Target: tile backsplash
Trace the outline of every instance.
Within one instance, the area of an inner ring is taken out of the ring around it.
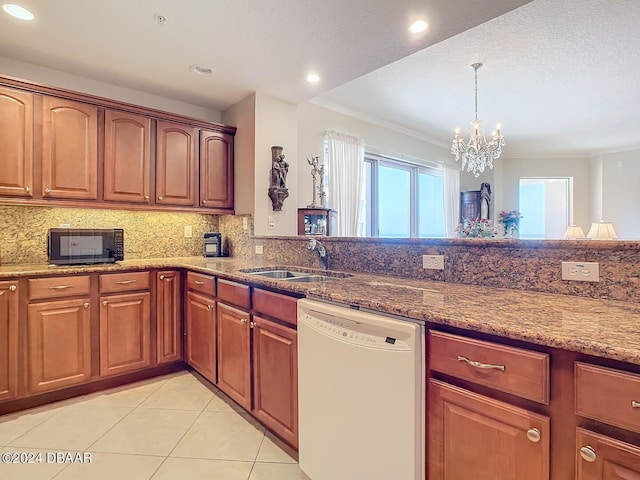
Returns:
[[[66,223],[73,228],[123,228],[125,232],[125,259],[202,255],[203,232],[218,231],[218,217],[213,215],[186,213],[158,212],[39,207],[33,206],[8,206],[0,205],[0,264],[47,263],[47,235],[49,228],[56,228]],[[184,226],[192,226],[192,238],[184,238]]]

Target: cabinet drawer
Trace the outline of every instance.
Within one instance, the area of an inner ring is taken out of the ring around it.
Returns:
[[[215,277],[210,276],[196,273],[192,272],[187,272],[187,286],[188,290],[196,291],[204,294],[208,296],[216,296],[216,284]]]
[[[258,312],[284,321],[293,325],[297,325],[297,300],[296,298],[260,289],[254,289],[253,294],[253,308]]]
[[[250,308],[251,305],[250,290],[249,286],[225,280],[218,279],[218,297],[219,299],[244,308]]]
[[[576,414],[640,433],[640,375],[607,368],[589,365],[584,363],[576,362],[575,367],[575,388]]]
[[[549,355],[485,341],[476,340],[456,335],[430,330],[429,341],[430,369],[492,388],[497,390],[545,404],[549,404]]]
[[[149,289],[149,272],[127,272],[129,273],[107,274],[100,275],[100,293],[112,293],[126,291],[141,290],[145,290]]]
[[[29,300],[34,300],[50,298],[57,298],[74,296],[79,295],[87,295],[90,291],[90,275],[82,276],[66,276],[46,278],[37,278],[28,280]]]

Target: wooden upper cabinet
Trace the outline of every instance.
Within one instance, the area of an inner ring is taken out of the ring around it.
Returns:
[[[43,198],[88,199],[97,199],[97,132],[98,118],[97,107],[77,102],[44,96],[43,101],[42,187]]]
[[[0,88],[0,195],[9,196],[31,197],[33,193],[33,131],[34,127],[33,100],[33,94],[5,88]]]
[[[0,401],[17,397],[18,377],[18,293],[17,282],[10,281],[0,282]]]
[[[232,209],[234,205],[234,180],[233,157],[233,136],[216,132],[202,131],[200,139],[200,206],[210,208],[223,208]]]
[[[198,128],[164,121],[158,121],[157,128],[156,186],[156,193],[155,204],[167,205],[195,206],[197,189],[197,148]]]
[[[148,203],[150,192],[150,169],[151,119],[143,116],[109,110],[105,110],[104,151],[104,200],[141,203]]]

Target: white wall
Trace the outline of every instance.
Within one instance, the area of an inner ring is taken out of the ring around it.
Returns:
[[[255,112],[255,206],[254,231],[256,235],[275,235],[292,236],[297,235],[298,174],[300,163],[298,159],[298,122],[296,105],[256,92]],[[289,191],[289,197],[284,201],[282,211],[273,211],[272,203],[268,195],[272,159],[271,146],[282,146],[285,159],[289,165],[289,170],[285,185]],[[275,229],[270,230],[267,223],[270,216],[275,220]]]
[[[619,238],[624,239],[640,239],[640,149],[631,151],[621,152],[600,155],[600,159],[602,163],[602,217],[605,221],[612,222]],[[598,221],[599,217],[592,220]]]
[[[574,224],[582,227],[586,233],[591,222],[592,188],[590,175],[591,165],[588,158],[514,158],[502,157],[495,163],[497,188],[495,211],[518,209],[519,199],[519,177],[573,177],[574,198],[573,211]]]
[[[255,139],[255,133],[256,117],[255,113],[256,97],[254,93],[222,112],[222,123],[229,125],[236,126],[237,130],[234,141],[234,174],[235,180],[234,193],[236,214],[253,214],[255,210],[255,160],[256,156]]]
[[[0,75],[22,79],[46,85],[117,100],[137,105],[183,115],[211,122],[220,123],[222,114],[218,111],[151,94],[82,77],[43,67],[33,64],[18,61],[4,57],[0,57]]]

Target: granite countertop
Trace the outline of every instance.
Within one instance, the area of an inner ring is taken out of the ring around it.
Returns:
[[[32,275],[50,275],[116,271],[153,268],[182,268],[290,292],[426,321],[602,357],[623,361],[640,365],[640,304],[525,291],[355,273],[346,276],[330,277],[320,282],[294,283],[257,276],[241,271],[247,269],[263,269],[276,265],[261,259],[182,257],[134,260],[127,260],[114,265],[51,267],[41,264],[0,266],[0,280]],[[291,269],[302,269],[291,265]]]

